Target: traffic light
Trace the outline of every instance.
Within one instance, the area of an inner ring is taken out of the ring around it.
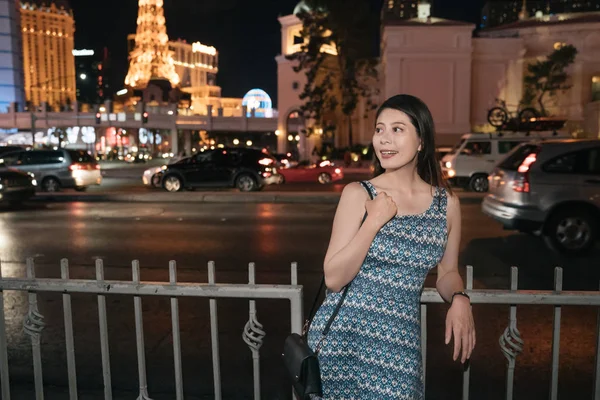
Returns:
[[[144,113],[143,111],[142,118],[142,123],[144,123],[144,124],[148,122],[148,118],[149,114],[146,110]]]
[[[96,122],[96,124],[100,124],[101,122],[101,113],[99,112],[97,112],[95,116]]]

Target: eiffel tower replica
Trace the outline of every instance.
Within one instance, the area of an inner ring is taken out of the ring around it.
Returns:
[[[163,0],[138,0],[138,9],[137,28],[135,38],[135,46],[130,55],[129,69],[124,84],[136,92],[155,86],[153,91],[160,90],[164,101],[167,99],[171,90],[179,85],[180,79],[175,69],[173,57],[173,52],[169,50],[168,44],[169,40],[166,29],[163,5]]]

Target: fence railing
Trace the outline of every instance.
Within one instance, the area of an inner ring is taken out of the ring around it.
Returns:
[[[209,298],[214,392],[214,399],[222,399],[217,309],[216,305],[217,299],[230,298],[240,298],[249,299],[249,317],[241,336],[252,352],[254,383],[254,399],[261,399],[260,350],[265,333],[257,316],[255,303],[256,299],[282,299],[290,301],[291,331],[300,333],[303,320],[302,287],[297,284],[297,263],[291,263],[291,285],[263,285],[255,283],[255,267],[253,263],[249,263],[249,284],[223,284],[215,282],[215,263],[208,263],[208,283],[182,283],[177,281],[177,270],[175,261],[169,262],[169,282],[141,282],[139,261],[132,261],[133,281],[105,280],[102,260],[96,260],[96,280],[70,279],[68,260],[61,260],[61,279],[36,278],[33,259],[28,259],[26,265],[26,278],[3,278],[0,271],[0,351],[0,379],[2,400],[10,400],[10,389],[3,293],[7,290],[28,292],[28,311],[23,324],[25,332],[31,339],[36,400],[42,400],[44,396],[40,338],[46,323],[38,310],[37,293],[56,292],[62,293],[69,394],[71,400],[78,398],[71,303],[71,293],[97,294],[104,393],[105,400],[112,400],[112,390],[106,302],[106,295],[133,295],[136,338],[139,390],[139,400],[150,399],[147,386],[142,308],[142,296],[160,296],[170,298],[176,399],[184,399],[178,301],[179,297],[198,297]],[[518,267],[511,267],[510,290],[473,289],[473,268],[468,265],[466,284],[473,304],[508,305],[510,309],[508,325],[499,339],[499,345],[507,361],[505,399],[513,399],[514,374],[517,357],[523,349],[524,342],[517,325],[517,305],[546,305],[554,307],[550,399],[557,400],[559,358],[562,306],[600,306],[600,291],[562,291],[562,269],[557,267],[555,271],[555,288],[551,291],[538,291],[518,290]],[[421,333],[423,365],[425,371],[427,348],[427,308],[429,304],[444,303],[436,289],[424,289],[421,300]],[[593,399],[600,400],[600,322],[597,331]],[[462,399],[469,400],[470,378],[470,368],[468,364],[463,373]]]

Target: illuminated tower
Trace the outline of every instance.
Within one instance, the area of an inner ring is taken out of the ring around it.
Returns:
[[[144,88],[151,79],[166,79],[174,86],[179,85],[180,79],[175,69],[172,53],[169,49],[163,6],[163,0],[139,0],[137,27],[135,38],[135,46],[130,55],[130,61],[129,70],[125,80],[125,85],[136,88]]]

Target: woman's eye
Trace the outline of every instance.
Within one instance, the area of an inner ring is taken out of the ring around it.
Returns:
[[[379,134],[380,133],[382,132],[382,129],[380,128],[375,128],[375,133]]]
[[[403,132],[402,128],[398,127],[394,127],[393,130],[394,133],[398,133]]]

